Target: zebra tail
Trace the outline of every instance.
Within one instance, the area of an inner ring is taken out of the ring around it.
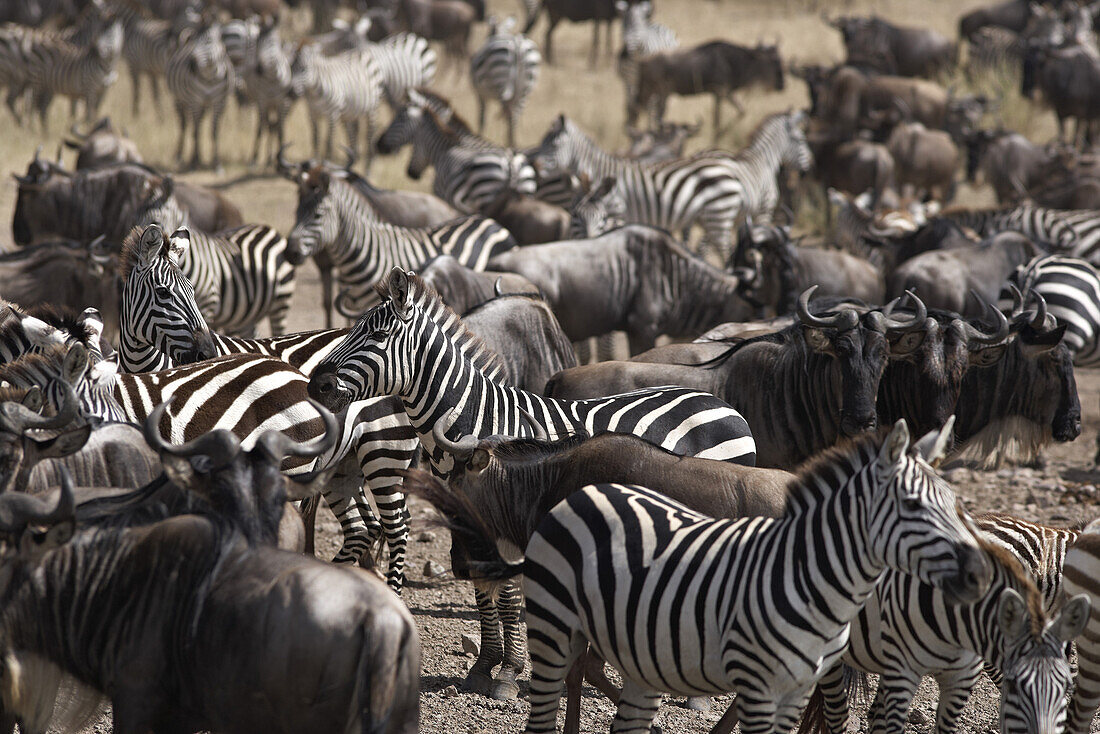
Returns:
[[[803,712],[796,734],[821,734],[827,732],[824,707],[824,697],[819,685],[815,685],[814,690]]]
[[[498,547],[498,540],[508,546],[513,545],[491,529],[482,511],[461,492],[452,491],[443,483],[428,472],[413,469],[402,472],[404,492],[424,499],[433,505],[442,516],[440,524],[448,529],[452,535],[460,540],[469,556],[467,566],[472,580],[499,581],[522,575],[523,559],[506,561]]]

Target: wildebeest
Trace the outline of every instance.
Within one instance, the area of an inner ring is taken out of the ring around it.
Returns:
[[[550,304],[570,339],[576,341],[617,331],[626,331],[632,354],[652,347],[658,335],[692,336],[713,325],[747,315],[747,306],[737,293],[742,282],[695,257],[665,231],[640,225],[629,225],[593,239],[577,240],[526,247],[497,255],[489,261],[488,269],[518,273],[535,284]]]
[[[869,75],[849,65],[835,69],[822,77],[818,94],[820,100],[817,115],[829,125],[850,137],[861,129],[887,129],[900,120],[906,119],[923,123],[926,127],[940,129],[945,127],[948,116],[948,107],[951,96],[946,89],[932,81],[895,76]]]
[[[975,130],[967,139],[967,180],[978,183],[978,173],[992,187],[999,203],[1012,205],[1029,196],[1031,191],[1039,182],[1047,165],[1055,158],[1056,150],[1050,145],[1038,145],[1019,133],[1002,130]]]
[[[440,255],[427,262],[419,272],[420,277],[438,293],[445,303],[457,313],[464,314],[476,306],[496,297],[512,294],[523,294],[539,295],[538,287],[521,275],[509,272],[481,272],[465,267],[451,255]]]
[[[855,435],[875,427],[877,421],[875,398],[888,356],[887,331],[923,328],[924,314],[898,321],[875,310],[862,314],[853,309],[842,309],[829,316],[813,315],[808,308],[812,287],[799,298],[798,322],[779,331],[737,342],[708,363],[650,362],[607,362],[570,369],[553,377],[546,394],[559,398],[581,399],[659,385],[676,384],[706,390],[735,405],[753,426],[757,445],[757,465],[789,469],[846,435]]]
[[[1050,49],[1037,45],[1029,48],[1024,62],[1021,86],[1021,93],[1026,97],[1034,99],[1035,89],[1041,90],[1045,101],[1053,110],[1057,119],[1059,141],[1065,141],[1065,122],[1071,118],[1076,119],[1073,143],[1080,147],[1091,141],[1089,126],[1100,117],[1100,58],[1094,50],[1084,45],[1073,45],[1063,48]]]
[[[899,26],[875,16],[869,18],[848,16],[826,21],[841,32],[847,52],[846,64],[871,69],[886,74],[905,76],[932,77],[953,67],[957,60],[957,48],[954,42],[935,31],[930,29]]]
[[[77,151],[76,170],[99,168],[112,163],[142,163],[143,159],[139,152],[135,143],[126,136],[115,131],[109,118],[104,117],[87,132],[82,134],[78,132],[74,126],[71,131],[74,137],[64,139],[65,146]]]
[[[735,96],[739,90],[752,86],[759,86],[776,91],[784,90],[784,72],[777,46],[760,44],[754,48],[742,46],[722,41],[711,41],[689,49],[671,51],[654,54],[638,60],[635,99],[628,101],[627,123],[633,126],[642,110],[649,110],[655,124],[663,121],[668,97],[673,94],[683,96],[710,94],[714,97],[714,134],[717,138],[720,126],[720,107],[723,99],[728,100],[743,115],[745,110]]]
[[[959,21],[959,37],[970,39],[976,31],[982,28],[991,27],[1003,28],[1018,33],[1023,32],[1032,15],[1033,0],[1006,0],[995,5],[978,8],[962,16]]]
[[[5,577],[0,593],[7,613],[3,625],[5,723],[16,721],[28,732],[45,732],[63,674],[77,678],[90,698],[111,697],[115,731],[144,731],[169,721],[185,728],[238,732],[343,731],[416,732],[419,715],[419,639],[411,615],[383,582],[360,570],[335,567],[312,558],[251,543],[236,525],[215,516],[182,515],[139,528],[110,528],[75,534],[72,484],[64,483],[56,508],[25,494],[0,496],[0,530],[5,540]],[[243,680],[249,681],[254,698],[239,694]],[[88,604],[57,603],[62,598],[84,598]],[[216,460],[195,457],[200,470]],[[277,468],[279,458],[272,455],[266,460]],[[265,452],[288,447],[271,445]]]
[[[473,6],[462,0],[393,0],[392,5],[395,9],[395,19],[399,27],[430,40],[437,40],[443,42],[446,55],[456,70],[465,62],[469,55],[468,50],[469,34],[478,14]]]
[[[529,33],[540,12],[545,11],[548,21],[544,45],[545,56],[548,64],[554,63],[552,35],[558,23],[563,19],[576,23],[589,21],[593,23],[593,37],[589,57],[589,66],[594,67],[598,58],[599,40],[599,27],[602,22],[605,26],[605,50],[610,54],[612,47],[611,39],[616,13],[613,0],[541,0],[536,11],[528,17],[524,33]]]
[[[871,192],[870,206],[875,209],[884,198],[897,197],[897,178],[895,161],[890,151],[885,145],[862,139],[845,140],[825,131],[815,131],[807,134],[807,140],[813,153],[816,174],[823,186],[845,192],[853,196]]]
[[[955,186],[954,177],[959,164],[959,150],[948,133],[941,130],[930,130],[918,122],[904,122],[896,125],[887,140],[887,147],[896,164],[896,177],[903,196],[921,195],[925,198],[946,202],[953,198]]]

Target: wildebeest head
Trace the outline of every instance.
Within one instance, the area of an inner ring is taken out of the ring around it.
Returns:
[[[120,258],[120,274],[124,282],[121,303],[121,312],[123,339],[133,357],[153,351],[163,353],[175,366],[216,356],[208,326],[196,302],[194,287],[180,268],[180,262],[190,247],[190,231],[181,228],[169,236],[155,223],[141,227],[135,227],[125,241]]]
[[[755,48],[751,58],[751,64],[753,71],[749,74],[765,86],[775,91],[783,91],[785,87],[785,79],[784,68],[777,45],[760,42]]]
[[[59,166],[41,157],[41,146],[37,150],[24,175],[12,174],[18,185],[17,200],[12,222],[13,238],[17,245],[25,246],[51,231],[47,228],[58,216],[52,189],[57,186],[64,186],[71,181],[73,175]],[[48,226],[44,233],[40,228],[44,225]]]
[[[90,424],[76,425],[78,417],[78,401],[71,387],[65,385],[62,390],[63,399],[56,413],[50,417],[38,414],[45,403],[40,389],[20,390],[0,387],[0,440],[0,493],[24,490],[32,469],[43,459],[65,456],[80,450],[87,441],[91,431]],[[50,436],[34,435],[38,431],[49,431],[55,434]]]
[[[264,431],[250,450],[243,450],[237,436],[225,429],[217,429],[180,445],[169,444],[161,437],[161,425],[170,404],[171,399],[153,410],[144,422],[143,431],[149,445],[160,454],[167,476],[178,486],[201,496],[214,510],[233,523],[252,541],[275,544],[285,502],[304,499],[318,492],[327,481],[329,472],[319,467],[301,477],[287,477],[280,469],[287,459],[317,459],[337,443],[339,426],[334,416],[318,404],[312,403],[324,424],[324,433],[307,442],[299,443],[277,430]]]

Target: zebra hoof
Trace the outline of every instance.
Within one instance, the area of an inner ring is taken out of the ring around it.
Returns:
[[[710,711],[711,705],[709,698],[705,697],[689,697],[684,704],[685,709],[696,711],[705,712]]]
[[[496,679],[493,683],[489,694],[492,699],[497,700],[512,700],[518,698],[519,692],[519,687],[515,681],[508,679]]]
[[[463,683],[462,690],[464,691],[487,697],[491,695],[494,683],[493,679],[488,674],[470,672]]]

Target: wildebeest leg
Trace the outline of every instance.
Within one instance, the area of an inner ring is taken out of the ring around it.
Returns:
[[[497,606],[488,588],[480,588],[475,584],[475,601],[479,617],[481,632],[481,642],[480,651],[477,659],[467,674],[463,686],[464,690],[486,696],[490,694],[493,686],[492,671],[503,659],[503,647],[501,637],[500,621]]]
[[[216,104],[212,110],[211,128],[213,153],[212,160],[212,167],[216,172],[221,170],[219,143],[219,129],[221,118],[224,112],[225,106],[222,104]]]
[[[731,734],[738,723],[737,702],[735,698],[728,706],[726,711],[716,724],[711,729],[710,734]]]
[[[591,339],[584,339],[573,343],[574,350],[577,356],[578,365],[582,365],[589,364],[592,359]],[[1100,436],[1098,436],[1098,446],[1100,446]],[[1100,457],[1100,452],[1097,456]]]
[[[134,66],[130,67],[132,103],[132,116],[138,116],[140,93],[140,73]]]
[[[609,332],[602,335],[597,338],[597,362],[610,361],[615,359],[615,338],[616,332]]]
[[[268,124],[267,111],[257,106],[256,112],[257,114],[257,122],[253,148],[249,163],[254,167],[258,162],[260,153],[261,139]]]
[[[520,612],[522,604],[521,592],[517,583],[511,580],[500,591],[497,598],[497,606],[502,628],[504,648],[503,660],[499,671],[495,677],[490,694],[495,700],[509,700],[518,697],[519,688],[515,678],[522,673],[526,663],[526,657],[520,625]]]
[[[647,328],[646,330],[636,332],[632,330],[628,332],[628,338],[630,353],[631,357],[654,348],[656,339],[656,334]]]

